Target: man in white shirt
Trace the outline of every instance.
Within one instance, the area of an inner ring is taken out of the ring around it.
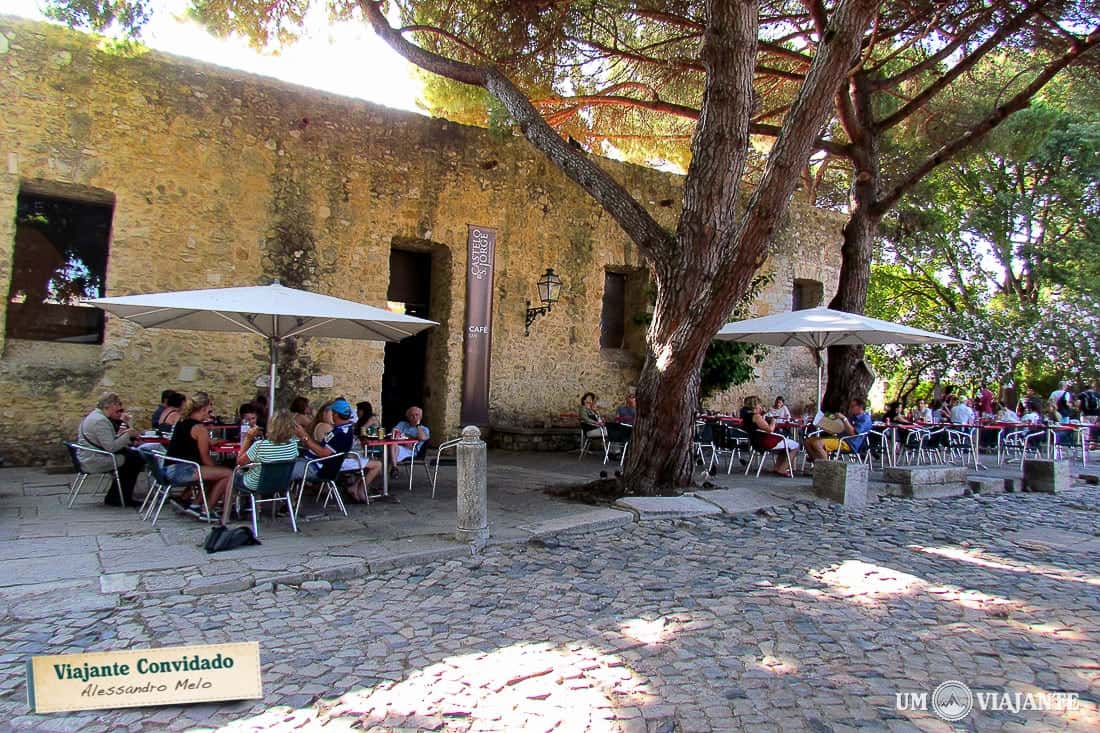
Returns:
[[[970,400],[957,400],[950,410],[951,422],[957,425],[969,425],[976,423],[976,417],[975,413],[969,404]]]

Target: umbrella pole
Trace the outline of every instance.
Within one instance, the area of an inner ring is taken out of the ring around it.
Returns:
[[[273,416],[275,409],[275,393],[277,362],[277,340],[273,337],[269,337],[270,359],[269,387],[268,416],[269,424]]]
[[[823,363],[821,349],[815,349],[814,354],[817,367],[817,403],[816,405],[817,411],[823,411],[822,404],[822,375]]]

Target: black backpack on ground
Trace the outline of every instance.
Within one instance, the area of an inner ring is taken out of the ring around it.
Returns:
[[[204,548],[208,554],[233,549],[247,545],[260,545],[261,543],[255,536],[250,527],[243,526],[230,529],[221,524],[212,528],[204,543]]]

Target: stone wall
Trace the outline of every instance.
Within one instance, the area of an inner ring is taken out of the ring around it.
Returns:
[[[55,188],[66,196],[115,200],[106,289],[109,295],[253,284],[277,277],[287,284],[385,307],[390,248],[415,249],[432,253],[432,318],[441,324],[429,335],[425,417],[437,438],[457,434],[460,409],[467,224],[497,228],[490,413],[496,425],[542,425],[547,417],[575,410],[582,392],[592,390],[611,408],[635,379],[642,360],[643,330],[629,325],[624,350],[599,349],[604,272],[628,273],[628,326],[635,311],[644,311],[644,267],[637,251],[614,222],[523,139],[497,139],[488,132],[157,53],[119,55],[87,36],[48,25],[0,16],[0,222],[0,291],[10,283],[15,207],[21,187]],[[254,336],[144,330],[110,317],[102,346],[3,339],[5,310],[0,308],[0,452],[11,462],[60,458],[58,447],[103,389],[119,391],[142,427],[162,388],[210,391],[225,414],[253,393],[267,361],[266,346]],[[305,338],[283,354],[283,392],[300,392],[316,399],[342,394],[380,404],[382,344]],[[792,277],[821,280],[829,294],[836,281],[841,220],[823,211],[795,208],[767,265],[777,276],[760,303],[760,313],[790,308]],[[675,224],[681,187],[680,177],[611,161],[600,162],[668,226]],[[793,383],[800,393],[812,392],[812,363],[807,382],[804,356],[776,349],[762,368],[757,391],[768,395]],[[546,267],[553,267],[564,279],[561,303],[523,335],[525,299],[536,299],[535,282]],[[332,375],[332,389],[312,389],[315,375]],[[738,398],[731,394],[715,398],[718,405]]]

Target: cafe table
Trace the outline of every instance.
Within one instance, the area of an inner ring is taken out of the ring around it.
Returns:
[[[387,438],[383,439],[367,439],[363,441],[364,450],[381,446],[383,467],[382,473],[383,487],[382,496],[388,496],[389,463],[390,446],[397,445],[403,445],[409,447],[414,446],[421,441],[415,438],[402,438],[398,439]],[[415,456],[409,467],[409,490],[412,491],[412,476],[415,465]],[[369,456],[363,456],[360,460],[369,460]]]

